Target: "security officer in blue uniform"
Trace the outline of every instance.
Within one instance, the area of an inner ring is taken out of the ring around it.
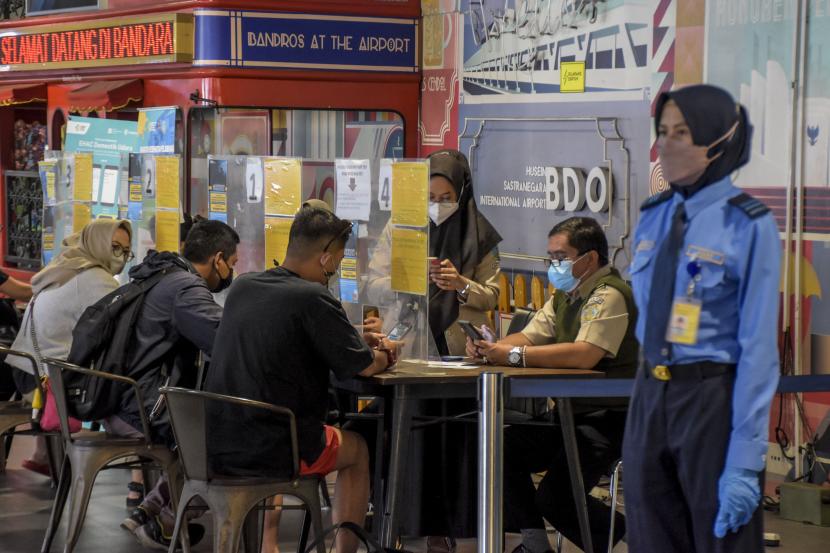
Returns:
[[[630,270],[635,298],[641,315],[636,328],[644,359],[638,374],[628,416],[623,455],[629,552],[633,553],[715,553],[763,551],[761,491],[767,446],[769,411],[779,377],[777,330],[781,247],[776,224],[767,207],[733,185],[730,175],[749,160],[751,129],[745,108],[735,102],[727,92],[712,86],[698,85],[663,94],[658,100],[655,117],[661,166],[671,189],[644,202],[633,245],[634,253]]]

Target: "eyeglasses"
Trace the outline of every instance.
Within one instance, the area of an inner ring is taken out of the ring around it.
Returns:
[[[129,249],[125,248],[115,243],[112,247],[112,252],[115,257],[125,257],[126,261],[130,261],[134,259],[136,255]]]
[[[575,263],[585,255],[584,253],[579,255],[576,259],[571,260],[566,256],[560,256],[545,258],[543,262],[546,268],[554,267],[556,268],[560,267],[562,262],[569,260]]]

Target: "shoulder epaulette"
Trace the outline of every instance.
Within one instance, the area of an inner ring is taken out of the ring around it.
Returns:
[[[738,208],[746,214],[750,219],[754,219],[766,214],[771,210],[763,203],[747,193],[742,193],[728,200],[728,203]]]
[[[674,195],[674,191],[670,189],[659,194],[649,197],[646,201],[641,204],[640,209],[642,211],[649,209],[664,202],[668,200]]]

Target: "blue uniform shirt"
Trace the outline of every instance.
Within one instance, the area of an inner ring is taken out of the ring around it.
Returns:
[[[687,200],[677,193],[663,202],[643,209],[634,239],[634,254],[630,269],[633,291],[640,314],[636,330],[640,343],[644,341],[651,284],[654,279],[675,277],[675,296],[685,296],[691,279],[687,264],[695,259],[700,267],[700,277],[692,296],[702,302],[697,344],[693,345],[672,345],[670,358],[663,359],[667,365],[709,361],[737,364],[733,398],[732,431],[725,466],[761,471],[764,467],[768,441],[769,408],[779,380],[779,357],[777,343],[781,246],[776,224],[770,212],[756,217],[728,201],[742,193],[727,177],[700,190]],[[653,262],[662,241],[667,238],[676,206],[684,201],[688,224],[676,274],[668,275]]]

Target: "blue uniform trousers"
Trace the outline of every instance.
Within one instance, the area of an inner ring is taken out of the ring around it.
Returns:
[[[668,381],[657,380],[645,367],[641,367],[637,377],[628,417],[623,448],[623,479],[626,508],[628,552],[633,553],[763,553],[763,510],[759,507],[749,524],[719,540],[715,537],[713,530],[718,508],[718,479],[724,467],[731,429],[734,370],[721,375],[705,377],[698,371],[684,371]]]

